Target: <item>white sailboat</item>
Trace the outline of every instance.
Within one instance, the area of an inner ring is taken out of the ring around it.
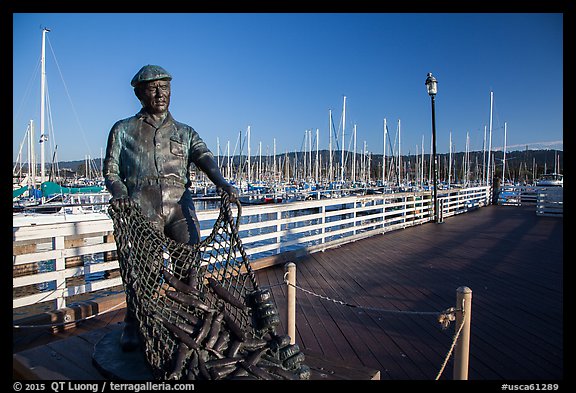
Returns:
[[[555,159],[554,172],[552,173],[544,174],[537,180],[536,185],[539,187],[563,187],[563,174],[560,173],[560,167],[559,156],[555,155]]]
[[[563,187],[563,175],[558,173],[553,173],[549,174],[545,174],[537,181],[536,185],[540,187]]]

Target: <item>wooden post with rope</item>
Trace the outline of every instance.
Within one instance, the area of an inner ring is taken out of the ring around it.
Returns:
[[[290,343],[295,345],[296,327],[296,264],[292,262],[285,264],[286,269],[287,290],[287,333],[290,337]]]
[[[462,286],[457,289],[456,320],[455,330],[460,332],[456,343],[454,355],[454,361],[453,380],[468,380],[469,353],[470,335],[471,311],[472,291],[469,287]]]

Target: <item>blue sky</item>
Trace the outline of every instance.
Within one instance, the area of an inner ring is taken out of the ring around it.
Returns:
[[[448,152],[450,131],[456,151],[464,151],[468,131],[471,150],[481,150],[490,113],[490,91],[494,92],[492,146],[502,148],[506,121],[508,150],[524,150],[524,146],[552,142],[549,146],[563,147],[563,15],[550,13],[380,14],[347,13],[245,14],[192,14],[27,13],[13,15],[13,160],[17,154],[29,120],[33,119],[39,136],[41,26],[49,27],[46,62],[52,131],[45,157],[51,157],[55,143],[59,161],[83,159],[87,155],[97,159],[105,148],[109,130],[115,121],[133,115],[141,108],[130,85],[131,78],[144,64],[159,64],[173,74],[171,112],[176,120],[192,125],[215,153],[218,139],[223,153],[228,141],[232,152],[241,130],[244,137],[250,125],[252,154],[257,154],[259,143],[271,154],[275,137],[278,154],[303,148],[305,130],[319,130],[320,149],[328,149],[328,121],[330,108],[338,132],[344,95],[347,99],[345,147],[349,147],[354,123],[357,128],[358,151],[366,140],[368,152],[383,154],[383,119],[387,119],[390,141],[394,144],[400,119],[402,154],[414,153],[424,137],[425,152],[430,152],[431,128],[431,107],[424,83],[429,71],[439,80],[436,104],[437,152]]]

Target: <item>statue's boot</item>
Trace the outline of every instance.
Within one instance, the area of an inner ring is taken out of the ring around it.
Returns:
[[[131,312],[127,312],[124,320],[125,324],[123,330],[120,340],[121,347],[124,352],[128,352],[132,351],[136,349],[140,346],[140,339],[139,337],[137,321]]]

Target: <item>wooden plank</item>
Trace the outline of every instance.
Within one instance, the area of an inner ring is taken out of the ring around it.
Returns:
[[[328,312],[318,300],[306,294],[298,293],[298,303],[302,305],[300,312],[307,316],[307,320],[313,330],[315,338],[317,339],[324,354],[329,354],[338,360],[344,360],[347,352],[343,352],[344,343],[341,337],[335,336],[338,329]],[[300,282],[304,280],[301,275]],[[306,285],[305,281],[302,285]],[[299,310],[296,311],[298,315]]]
[[[37,352],[44,353],[41,347],[29,351],[31,352],[13,354],[13,378],[19,380],[63,380],[68,379],[62,374],[60,370],[55,370],[51,367],[55,364],[52,360],[48,362],[48,367],[42,364],[43,356],[29,356]]]
[[[114,329],[118,329],[118,324],[98,329],[92,329],[80,334],[70,334],[68,337],[13,354],[13,365],[14,373],[22,379],[59,380],[100,380],[105,379],[92,364],[92,355],[95,344],[107,333]]]
[[[62,353],[53,350],[47,345],[36,347],[13,355],[13,368],[15,373],[25,379],[52,380],[85,380],[94,379],[95,375],[81,368],[74,362],[63,356]],[[68,347],[67,351],[71,351],[72,348],[77,349],[73,347]],[[85,352],[81,347],[80,352]]]
[[[311,380],[380,380],[380,371],[371,369],[370,368],[339,362],[335,362],[327,358],[317,354],[307,352],[305,355],[305,364],[311,368]]]
[[[81,336],[72,336],[67,339],[48,344],[46,347],[58,356],[69,361],[74,366],[67,371],[67,375],[72,379],[88,379],[97,380],[104,379],[102,375],[96,370],[92,363],[92,354],[94,349],[94,345],[90,340],[86,340]],[[84,377],[80,378],[79,375],[87,375]],[[105,331],[103,329],[101,336],[103,336]]]

